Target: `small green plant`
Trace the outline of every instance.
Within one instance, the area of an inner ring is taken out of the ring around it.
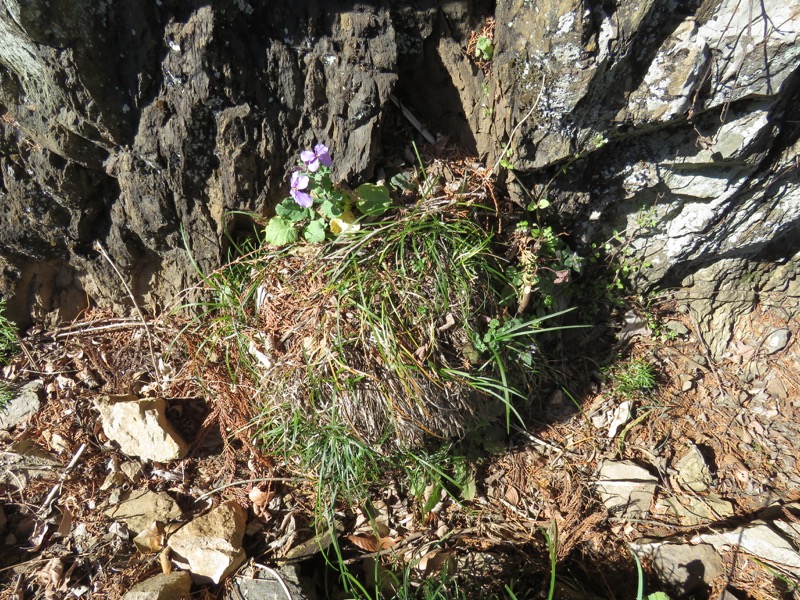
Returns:
[[[516,263],[506,268],[506,275],[511,282],[513,291],[506,299],[517,304],[519,313],[525,310],[530,310],[536,314],[542,314],[543,309],[551,309],[557,305],[556,300],[557,296],[566,290],[565,285],[571,280],[572,276],[580,274],[583,268],[583,260],[577,253],[573,252],[549,226],[541,227],[532,225],[527,221],[519,221],[513,238],[514,252],[517,257]],[[549,203],[541,205],[545,208]]]
[[[552,520],[548,529],[542,529],[548,551],[550,562],[550,576],[548,590],[548,600],[553,600],[555,595],[556,585],[557,562],[558,548],[558,530],[556,521]]]
[[[486,62],[492,61],[495,49],[494,43],[492,38],[485,35],[483,35],[478,37],[475,44],[474,57],[479,60]]]
[[[637,395],[652,389],[656,382],[654,366],[642,358],[636,358],[617,365],[612,368],[609,373],[612,386],[616,393],[625,396]]]
[[[283,246],[297,241],[301,236],[308,243],[322,243],[330,234],[337,235],[360,228],[354,209],[363,217],[378,217],[387,211],[391,204],[388,187],[366,183],[350,193],[334,187],[330,177],[332,161],[328,148],[322,144],[317,144],[314,149],[301,152],[298,166],[290,175],[290,195],[275,207],[276,215],[270,219],[264,230],[264,241],[275,246]]]
[[[15,323],[11,321],[5,316],[6,306],[6,300],[0,300],[0,364],[7,364],[10,359],[18,352],[19,348],[18,336]]]
[[[0,382],[0,412],[4,411],[9,403],[14,397],[14,389],[4,382]]]

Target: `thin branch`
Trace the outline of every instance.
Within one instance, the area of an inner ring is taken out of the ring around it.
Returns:
[[[149,346],[150,356],[155,372],[156,378],[160,385],[162,378],[159,366],[155,356],[153,337],[147,322],[142,311],[139,306],[131,290],[122,274],[110,257],[100,242],[97,239],[94,244],[95,247],[109,264],[117,275],[130,298],[140,318],[146,334]]]

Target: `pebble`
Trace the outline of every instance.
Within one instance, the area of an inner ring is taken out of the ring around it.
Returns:
[[[689,330],[682,322],[678,321],[669,321],[665,323],[665,327],[671,331],[677,336],[684,336],[689,334]]]
[[[788,329],[778,329],[770,333],[765,342],[765,347],[768,354],[773,354],[783,349],[787,345],[790,333]]]

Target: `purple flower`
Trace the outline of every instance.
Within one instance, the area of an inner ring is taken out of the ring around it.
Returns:
[[[313,205],[313,198],[306,192],[301,191],[307,189],[309,182],[309,177],[296,171],[292,173],[290,185],[291,189],[290,194],[300,207],[309,208]]]
[[[300,157],[307,169],[311,172],[315,172],[319,169],[320,165],[327,167],[332,166],[332,160],[327,147],[322,144],[317,144],[314,148],[314,150],[306,150],[301,152]]]

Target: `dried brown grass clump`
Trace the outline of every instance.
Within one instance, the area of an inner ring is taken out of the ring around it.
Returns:
[[[192,346],[226,366],[237,389],[246,391],[260,417],[260,424],[273,432],[273,441],[286,446],[302,435],[312,437],[328,427],[375,447],[388,444],[419,445],[428,437],[450,438],[464,435],[473,424],[505,415],[510,421],[514,399],[528,395],[534,325],[522,323],[505,342],[496,335],[509,319],[502,295],[514,296],[503,273],[503,264],[490,250],[491,235],[477,224],[476,207],[445,198],[426,199],[322,245],[297,244],[289,247],[257,249],[204,279],[217,297],[196,321],[206,340]],[[526,352],[529,360],[518,360]]]
[[[257,282],[253,289],[255,331],[248,340],[265,414],[290,419],[297,413],[310,420],[342,422],[360,439],[372,443],[396,439],[405,444],[418,444],[427,436],[447,438],[462,435],[476,416],[505,411],[497,396],[503,381],[485,358],[473,348],[472,341],[489,319],[502,313],[497,288],[501,273],[489,249],[489,235],[473,223],[467,210],[448,202],[430,202],[395,220],[385,221],[321,248],[302,246],[288,252],[268,252],[248,263]]]

